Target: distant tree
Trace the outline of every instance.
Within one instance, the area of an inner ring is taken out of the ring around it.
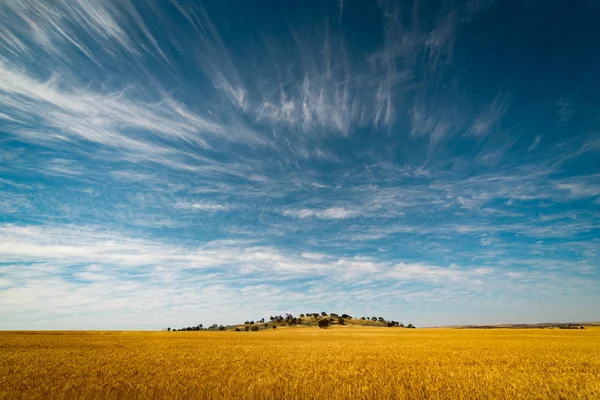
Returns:
[[[322,313],[321,311],[321,315],[323,316],[327,316],[328,314],[327,313],[323,311]]]
[[[318,327],[324,329],[328,327],[329,325],[329,320],[327,319],[320,319],[318,323]]]
[[[318,318],[319,316],[319,314],[318,313],[314,313],[311,315],[315,318]]]
[[[201,331],[203,328],[203,324],[199,324],[198,326]]]
[[[275,318],[272,316],[270,316],[270,320],[273,321],[274,321]]]
[[[359,319],[364,320],[365,320],[367,319],[363,316]]]
[[[265,317],[261,318],[260,322],[263,323],[265,322],[264,318]]]
[[[399,327],[404,327],[404,325],[401,321],[399,324]]]
[[[342,317],[342,318],[351,319],[353,318],[351,316],[347,314],[343,314]]]
[[[222,325],[220,325],[218,329],[221,331],[224,331],[225,329],[226,328]]]
[[[330,316],[336,318],[338,317],[338,314],[336,313],[330,313]]]
[[[168,332],[172,330],[171,329],[169,326],[167,329]]]
[[[246,332],[249,331],[250,328],[249,325],[245,325],[244,328],[244,329]]]
[[[305,316],[306,315],[302,313],[298,316],[300,316],[300,318],[304,318]]]
[[[234,331],[239,332],[241,331],[237,326],[234,330]]]
[[[338,324],[341,325],[345,325],[345,319],[343,317],[339,317],[341,318],[338,318]]]
[[[248,325],[250,323],[247,319],[244,323],[246,325]]]
[[[275,329],[278,327],[274,325],[273,324],[272,328]]]
[[[380,317],[378,318],[379,322],[385,322],[385,319],[382,317]]]
[[[268,327],[268,323],[264,323],[263,327],[264,325],[264,327]]]
[[[415,326],[411,324],[410,324],[406,327],[409,328],[415,328]]]
[[[386,327],[394,327],[395,325],[392,321],[388,321],[386,325],[388,326]]]
[[[580,326],[580,329],[585,329],[584,326]]]
[[[250,329],[252,330],[250,331],[258,331],[259,329],[260,328],[256,325],[252,325]]]
[[[371,320],[373,321],[377,321],[377,317],[372,317]]]

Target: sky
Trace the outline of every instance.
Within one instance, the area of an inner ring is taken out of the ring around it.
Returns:
[[[280,314],[328,311],[361,316],[379,316],[420,326],[600,320],[600,56],[597,25],[598,1],[312,1],[60,0],[54,1],[8,0],[0,2],[0,329],[146,329],[232,323]]]

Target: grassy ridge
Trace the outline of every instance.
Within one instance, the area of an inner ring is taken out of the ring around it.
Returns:
[[[465,398],[504,399],[546,398],[553,399],[600,399],[600,329],[570,330],[505,330],[389,329],[341,327],[327,330],[299,329],[267,330],[252,334],[233,332],[194,332],[166,333],[120,332],[102,333],[90,332],[21,334],[17,333],[0,333],[0,398],[9,399],[27,398],[56,399],[88,398],[92,399],[141,398],[295,399],[316,398],[341,399],[461,399]]]

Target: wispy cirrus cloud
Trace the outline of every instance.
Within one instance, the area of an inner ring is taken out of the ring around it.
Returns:
[[[323,296],[328,290],[328,282],[340,284],[359,279],[363,285],[351,284],[348,290],[360,297],[365,285],[376,287],[391,279],[400,284],[421,282],[459,289],[446,299],[461,297],[475,281],[481,286],[480,290],[490,290],[499,272],[489,267],[466,268],[433,266],[420,263],[408,263],[357,255],[347,257],[316,253],[290,254],[271,247],[250,242],[230,241],[210,241],[196,248],[185,247],[86,227],[68,226],[45,227],[2,225],[0,229],[0,253],[5,260],[21,267],[3,269],[2,294],[3,303],[39,315],[49,305],[63,309],[70,303],[70,313],[95,315],[120,308],[124,315],[154,311],[159,314],[172,312],[173,307],[182,307],[169,301],[148,301],[151,290],[167,299],[175,297],[204,303],[211,296],[224,300],[219,311],[233,312],[234,301],[226,300],[243,292],[247,294],[262,291],[269,294],[256,297],[251,303],[253,307],[264,307],[265,302],[279,301],[285,303],[284,296],[299,300],[303,295],[294,288],[294,279],[309,279]],[[407,298],[417,294],[421,301],[424,297],[419,291],[409,290],[405,293]],[[317,300],[305,297],[305,302],[315,305],[321,295],[316,295]],[[523,275],[506,275],[506,279],[519,280]],[[68,293],[67,297],[49,295],[57,291]],[[54,317],[60,322],[65,315],[58,312]],[[388,289],[379,288],[380,294],[385,294]],[[86,293],[90,296],[88,300],[81,298]],[[121,321],[121,317],[115,315],[115,321]],[[244,281],[243,289],[238,286]]]
[[[600,149],[594,99],[579,88],[593,87],[598,78],[573,69],[573,65],[590,65],[590,59],[561,45],[551,31],[537,30],[556,55],[540,54],[534,66],[546,69],[534,74],[525,54],[533,54],[530,30],[519,19],[507,32],[495,1],[428,4],[401,0],[359,5],[332,1],[317,9],[295,4],[263,14],[242,3],[217,5],[186,0],[105,2],[6,2],[0,5],[0,264],[0,295],[5,327],[95,327],[110,319],[114,327],[155,327],[156,322],[189,324],[201,314],[218,322],[235,322],[257,312],[305,312],[310,308],[374,314],[407,314],[418,324],[471,317],[475,323],[492,317],[476,304],[512,314],[516,301],[529,307],[517,317],[576,315],[594,316],[600,272],[597,248],[600,226],[597,155]],[[540,15],[517,2],[506,10],[532,25]],[[536,302],[545,296],[565,306],[562,315]],[[575,13],[559,20],[586,25]]]
[[[492,129],[498,129],[498,125],[502,120],[509,106],[509,97],[501,93],[494,98],[488,109],[483,111],[481,115],[477,117],[467,132],[466,135],[478,137],[484,137],[488,135]]]
[[[342,219],[351,218],[356,215],[353,211],[347,209],[342,207],[332,207],[327,209],[319,210],[311,209],[285,210],[282,215],[289,216],[299,218],[308,218],[315,217],[321,219]]]

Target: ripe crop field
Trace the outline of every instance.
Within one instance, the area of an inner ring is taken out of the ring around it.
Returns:
[[[30,398],[49,399],[177,398],[238,399],[515,399],[547,398],[552,399],[600,399],[600,328],[581,330],[535,329],[461,330],[440,329],[360,328],[354,327],[321,330],[314,328],[281,329],[256,332],[84,332],[0,333],[0,399]]]

